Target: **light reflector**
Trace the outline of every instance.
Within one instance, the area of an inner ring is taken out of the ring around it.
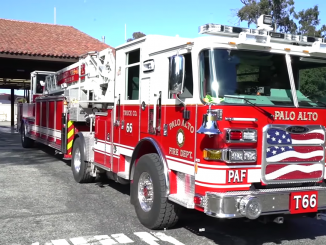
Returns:
[[[253,129],[239,129],[235,128],[233,129],[225,129],[226,141],[228,143],[250,143],[257,142],[257,130]]]
[[[230,134],[230,140],[241,140],[242,138],[242,132],[240,131],[231,131]]]

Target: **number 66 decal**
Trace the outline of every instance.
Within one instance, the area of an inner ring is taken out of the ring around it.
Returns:
[[[126,128],[126,132],[128,133],[132,133],[132,123],[127,123]]]

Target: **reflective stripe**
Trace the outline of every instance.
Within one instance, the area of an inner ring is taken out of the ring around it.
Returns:
[[[71,140],[67,145],[67,150],[71,149],[73,144],[73,140]],[[70,153],[71,155],[71,152]]]
[[[69,140],[74,134],[74,128],[72,129],[68,132],[68,142]]]
[[[74,129],[73,122],[69,120],[67,126],[68,126],[67,143],[67,154],[70,155],[72,154],[72,149],[71,149],[73,145],[74,131]]]
[[[68,121],[68,128],[73,125],[73,122],[72,121]]]

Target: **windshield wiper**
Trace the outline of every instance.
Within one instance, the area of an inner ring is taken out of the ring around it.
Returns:
[[[273,119],[274,115],[262,108],[258,106],[256,106],[258,105],[249,101],[252,100],[256,100],[253,98],[245,98],[238,96],[234,96],[224,95],[224,97],[229,98],[239,99],[243,99],[246,103],[251,105],[258,110],[268,117],[272,119]]]
[[[322,102],[317,100],[312,102],[317,103],[319,103],[325,106],[326,106],[326,103],[324,102]]]

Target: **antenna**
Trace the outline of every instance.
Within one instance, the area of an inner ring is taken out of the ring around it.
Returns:
[[[56,7],[54,7],[54,24],[56,24]]]
[[[125,43],[127,41],[126,34],[126,23],[125,26]]]

